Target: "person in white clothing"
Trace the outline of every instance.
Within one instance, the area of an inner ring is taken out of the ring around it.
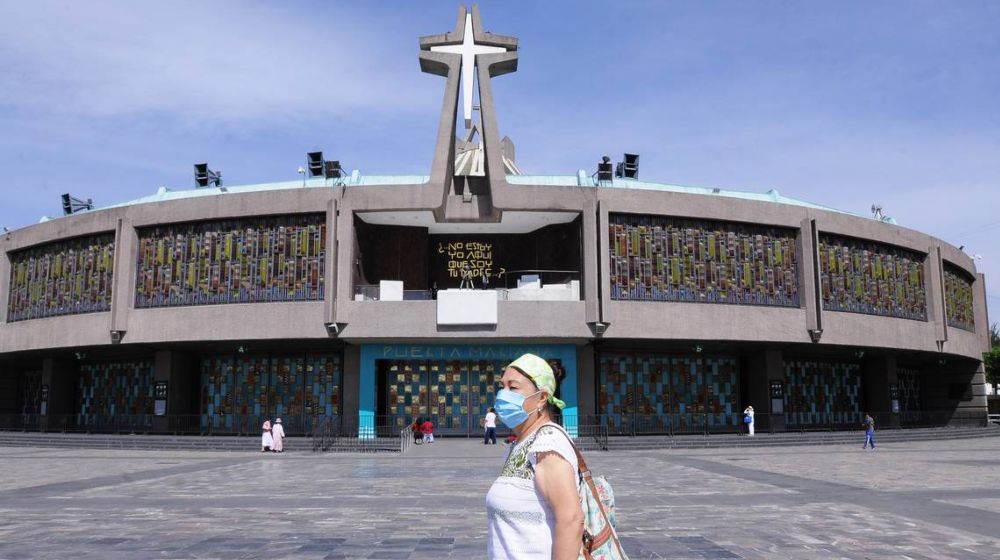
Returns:
[[[283,439],[285,435],[281,419],[280,417],[275,419],[275,423],[272,427],[272,452],[283,453]]]
[[[576,560],[581,553],[584,519],[579,497],[578,461],[573,444],[562,427],[552,421],[551,407],[563,408],[566,404],[554,396],[556,391],[556,380],[551,367],[545,360],[532,354],[524,354],[505,369],[496,398],[495,410],[499,419],[516,433],[518,443],[512,447],[498,477],[491,487],[486,498],[488,529],[488,557],[492,560],[522,560],[543,558],[557,560]]]
[[[494,445],[497,443],[496,436],[496,424],[497,416],[494,408],[490,407],[484,419],[484,445],[488,444],[491,440]]]
[[[261,447],[261,452],[270,452],[273,444],[272,435],[272,426],[269,419],[266,418],[262,426]]]
[[[747,427],[749,437],[750,436],[754,436],[755,431],[754,418],[754,410],[751,404],[744,411],[744,421]]]

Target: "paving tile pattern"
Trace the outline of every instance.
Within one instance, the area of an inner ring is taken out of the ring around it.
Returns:
[[[443,440],[399,455],[337,455],[88,450],[7,448],[0,459],[0,558],[174,558],[178,559],[375,558],[394,559],[485,558],[485,495],[508,448],[463,440]],[[607,475],[616,490],[621,536],[631,558],[721,559],[738,558],[813,559],[817,558],[884,559],[1000,558],[1000,438],[952,441],[897,443],[866,452],[858,446],[649,451],[587,454],[593,471]]]

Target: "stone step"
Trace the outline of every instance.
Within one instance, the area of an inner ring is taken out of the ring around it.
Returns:
[[[678,436],[673,438],[660,436],[640,438],[611,437],[608,441],[608,450],[681,449],[714,448],[719,447],[741,447],[856,444],[863,441],[863,434],[859,432],[834,432],[834,433],[780,434],[758,434],[752,438],[747,436]],[[1000,429],[990,427],[986,428],[947,428],[892,430],[877,432],[876,441],[882,443],[929,441],[989,437],[1000,436]],[[586,447],[592,447],[596,444],[588,442]]]
[[[160,450],[251,451],[258,448],[259,440],[254,437],[220,436],[124,435],[67,433],[13,432],[0,432],[0,447],[31,447]],[[744,435],[724,434],[719,435],[643,436],[634,437],[618,436],[608,437],[608,450],[698,449],[703,448],[814,445],[855,445],[864,439],[860,431],[849,432],[814,432],[760,433],[752,438]],[[877,431],[876,442],[883,443],[945,440],[1000,436],[1000,426],[990,427],[926,428]],[[348,438],[335,442],[328,452],[399,452],[399,441],[395,438],[384,438],[359,447],[359,441]],[[288,449],[313,451],[313,440],[307,437],[289,437],[286,444]],[[443,442],[469,445],[469,449],[476,449],[474,444],[479,440],[464,438],[438,438]],[[593,439],[585,438],[580,440],[581,449],[596,450],[599,446]],[[411,446],[412,453],[421,454],[430,453],[430,448],[420,451],[418,446]]]
[[[96,449],[169,450],[239,451],[244,452],[259,449],[259,439],[248,437],[216,436],[146,436],[94,434],[62,434],[10,432],[0,432],[0,446],[11,447],[85,448]],[[328,451],[335,452],[368,451],[398,451],[398,439],[375,441],[361,450],[353,441],[334,444]],[[286,449],[299,451],[304,450],[313,451],[313,443],[311,438],[303,437],[286,438]]]

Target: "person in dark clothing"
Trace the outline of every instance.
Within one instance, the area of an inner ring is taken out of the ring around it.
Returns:
[[[415,444],[421,444],[423,439],[422,428],[423,418],[417,417],[411,425],[410,427],[413,434]]]

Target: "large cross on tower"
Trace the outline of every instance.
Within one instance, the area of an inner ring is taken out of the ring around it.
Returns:
[[[517,38],[483,32],[478,7],[474,5],[470,11],[463,6],[459,7],[455,29],[449,33],[420,37],[420,59],[422,71],[447,78],[439,126],[439,133],[429,183],[442,188],[442,202],[438,219],[456,220],[500,218],[492,207],[491,186],[498,184],[506,185],[503,152],[499,138],[491,86],[491,78],[517,71]],[[466,130],[473,126],[473,89],[478,83],[479,97],[479,117],[478,130],[482,144],[483,174],[478,176],[456,176],[456,129],[458,108],[459,84],[463,86],[463,117]]]
[[[463,90],[463,113],[466,130],[472,127],[473,72],[476,62],[476,55],[502,53],[508,50],[504,47],[490,46],[476,43],[473,35],[473,15],[467,12],[466,16],[462,43],[458,45],[431,46],[430,51],[461,54],[461,79]]]

